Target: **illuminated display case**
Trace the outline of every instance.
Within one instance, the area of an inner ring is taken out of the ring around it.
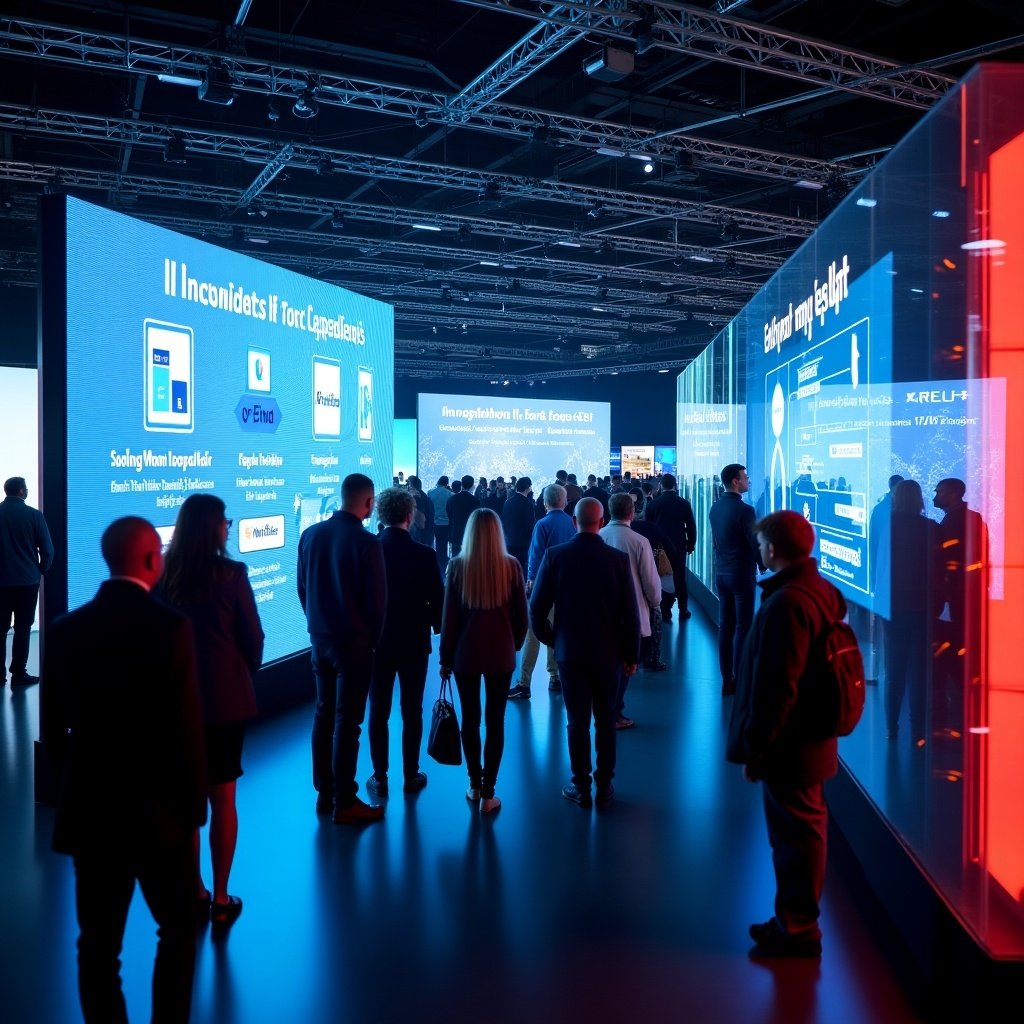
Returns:
[[[1006,461],[1008,443],[1024,437],[1024,202],[1024,67],[986,63],[975,68],[848,197],[677,381],[677,428],[681,481],[701,525],[721,488],[718,472],[730,461],[747,465],[756,511],[795,508],[815,523],[820,569],[844,593],[864,653],[870,681],[865,719],[839,747],[845,769],[962,927],[991,958],[1018,960],[1024,956],[1024,674],[1018,650],[1024,611],[1024,534],[1012,528],[1011,509],[1024,507],[1024,479]],[[710,592],[715,591],[713,558],[707,528],[689,567]]]

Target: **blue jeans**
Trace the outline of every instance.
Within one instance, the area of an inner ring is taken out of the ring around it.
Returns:
[[[358,786],[355,780],[362,722],[364,718],[372,674],[374,657],[372,648],[353,645],[346,641],[313,640],[311,654],[317,694],[312,733],[313,781],[317,792],[326,797],[333,795],[336,807],[350,806],[356,798]]]
[[[742,648],[753,619],[756,587],[755,579],[749,575],[717,574],[716,581],[719,597],[719,661],[723,685],[734,682]]]
[[[591,717],[594,723],[594,745],[596,756],[596,766],[593,772],[593,780],[599,788],[607,786],[614,776],[616,761],[616,735],[615,722],[618,715],[617,706],[621,669],[618,665],[585,664],[559,661],[558,665],[562,688],[562,697],[566,713],[568,750],[573,783],[588,792],[591,785]]]

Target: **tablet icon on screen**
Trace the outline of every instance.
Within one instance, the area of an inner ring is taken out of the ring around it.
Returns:
[[[312,426],[313,439],[337,441],[341,435],[341,361],[314,355],[312,362],[312,401],[313,405]]]
[[[144,428],[153,431],[190,432],[194,429],[194,337],[192,328],[146,319],[144,323],[144,389],[145,395]]]

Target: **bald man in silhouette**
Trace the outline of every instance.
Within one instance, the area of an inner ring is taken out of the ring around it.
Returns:
[[[54,621],[45,631],[41,732],[50,763],[62,782],[52,847],[74,858],[78,924],[78,968],[80,1001],[85,1022],[127,1022],[119,969],[125,925],[136,881],[159,928],[152,988],[152,1022],[185,1022],[189,1018],[194,969],[196,924],[194,837],[207,815],[206,768],[193,632],[190,620],[150,595],[163,567],[161,539],[149,521],[133,516],[115,520],[102,535],[101,549],[111,574],[91,601]]]

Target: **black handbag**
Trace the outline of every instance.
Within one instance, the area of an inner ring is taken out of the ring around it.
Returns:
[[[427,745],[427,754],[440,764],[459,766],[462,762],[462,754],[460,730],[456,711],[451,699],[451,678],[442,681],[439,695],[433,706]]]

